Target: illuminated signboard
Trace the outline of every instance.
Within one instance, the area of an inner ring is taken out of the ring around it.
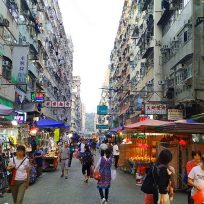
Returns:
[[[32,93],[31,96],[32,101],[39,102],[44,102],[44,94],[42,93]]]
[[[26,123],[27,119],[27,113],[25,112],[17,112],[17,114],[14,119],[19,123],[17,124],[21,124]]]

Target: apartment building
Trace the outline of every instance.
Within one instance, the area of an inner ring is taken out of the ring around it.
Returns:
[[[110,121],[111,126],[115,127],[137,121],[140,115],[145,113],[145,106],[163,108],[158,114],[153,113],[155,119],[168,119],[168,109],[178,109],[183,111],[183,117],[189,117],[203,111],[203,102],[204,98],[203,87],[203,71],[202,67],[203,61],[203,42],[204,36],[203,27],[204,5],[202,1],[190,0],[170,0],[126,0],[124,6],[113,50],[111,54],[110,73],[110,83],[109,90],[111,95],[111,99],[109,104],[111,112],[115,114]]]
[[[81,87],[81,80],[80,76],[73,76],[72,93],[72,98],[71,115],[71,129],[72,131],[81,132],[82,130],[82,105],[80,93]]]
[[[110,95],[109,88],[109,77],[110,71],[111,70],[107,69],[104,76],[104,81],[102,87],[101,94],[101,98],[99,104],[99,106],[109,106],[109,99]],[[99,125],[103,125],[108,126],[109,124],[109,118],[112,116],[108,115],[97,115],[97,117],[96,124]],[[109,113],[109,110],[108,111]]]
[[[5,105],[27,113],[31,122],[34,117],[45,117],[70,123],[71,121],[71,113],[69,104],[71,100],[72,72],[73,70],[73,44],[71,38],[66,35],[64,28],[59,6],[57,1],[51,0],[0,0],[0,64],[1,82],[0,95],[1,99],[0,103]],[[60,107],[56,104],[61,102],[67,106]]]

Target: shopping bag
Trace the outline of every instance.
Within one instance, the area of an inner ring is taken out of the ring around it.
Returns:
[[[95,166],[93,164],[90,169],[90,178],[94,178],[94,172]]]
[[[79,153],[80,152],[76,151],[73,153],[73,157],[76,159],[78,159],[79,155]]]
[[[97,170],[94,172],[94,178],[95,180],[100,181],[102,177],[100,172]]]
[[[113,182],[116,178],[117,173],[116,170],[112,169],[114,170],[111,170],[111,179]]]

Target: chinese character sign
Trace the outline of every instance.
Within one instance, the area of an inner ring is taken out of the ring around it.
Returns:
[[[26,84],[27,80],[28,66],[28,47],[14,47],[13,50],[13,61],[16,63],[13,63],[12,80],[13,83],[22,84]],[[23,90],[27,87],[24,85],[25,86],[20,86]]]
[[[48,107],[57,108],[71,108],[71,102],[67,101],[45,101],[44,103],[45,107],[50,108]]]
[[[145,104],[145,114],[150,115],[163,115],[167,114],[167,109],[166,104]]]

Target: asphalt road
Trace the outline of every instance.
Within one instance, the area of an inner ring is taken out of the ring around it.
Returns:
[[[68,181],[63,178],[60,178],[60,171],[44,173],[42,176],[34,185],[30,186],[25,195],[24,204],[100,204],[100,198],[98,192],[96,188],[96,183],[93,179],[87,184],[83,183],[83,178],[81,172],[81,163],[77,160],[73,160],[72,168],[70,168]],[[116,180],[112,183],[112,187],[110,191],[110,195],[109,204],[143,204],[143,200],[144,194],[140,190],[140,188],[135,185],[134,177],[130,175],[123,173],[118,170]],[[173,204],[187,204],[186,194],[176,194]],[[12,204],[11,194],[6,194],[2,200],[0,197],[0,204]]]

